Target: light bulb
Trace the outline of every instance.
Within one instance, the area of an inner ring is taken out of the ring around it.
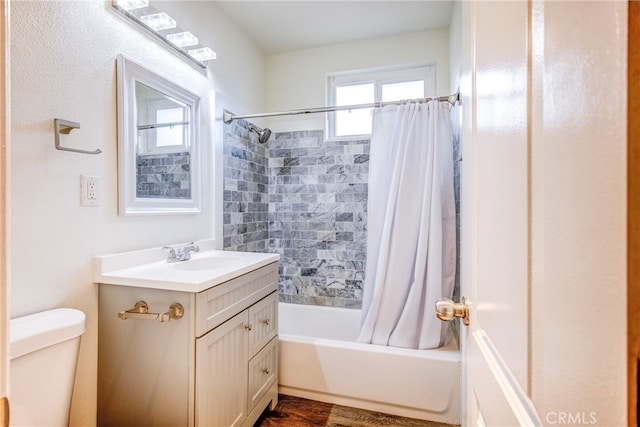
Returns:
[[[192,46],[197,45],[199,42],[198,38],[188,31],[177,33],[167,35],[167,38],[170,42],[179,47]]]
[[[193,49],[188,51],[189,55],[191,55],[195,59],[201,62],[216,59],[216,53],[208,47],[202,47],[204,48]]]
[[[165,12],[157,13],[156,14],[141,16],[139,20],[152,29],[157,31],[174,28],[176,27],[176,21],[172,18]]]
[[[117,0],[116,2],[118,7],[122,8],[128,11],[148,7],[148,0]]]

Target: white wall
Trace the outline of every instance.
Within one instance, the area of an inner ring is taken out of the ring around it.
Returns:
[[[462,9],[461,5],[461,1],[455,1],[454,3],[449,30],[449,59],[450,81],[450,93],[454,93],[459,89],[461,68],[462,48],[462,18],[461,13]]]
[[[210,1],[193,0],[160,0],[152,3],[175,18],[180,26],[192,32],[199,37],[201,44],[208,45],[217,53],[217,60],[209,62],[209,76],[217,92],[216,104],[222,103],[224,108],[231,110],[235,114],[245,114],[262,111],[265,107],[266,92],[265,79],[265,59],[263,54],[253,41],[237,28],[234,23],[223,10]]]
[[[67,306],[83,310],[88,315],[88,328],[83,336],[71,417],[72,425],[95,425],[97,373],[97,286],[92,283],[92,256],[183,242],[214,236],[215,219],[213,197],[205,197],[204,212],[198,215],[129,217],[117,217],[116,54],[120,53],[156,72],[171,78],[184,86],[201,92],[204,97],[204,117],[211,117],[215,91],[234,98],[239,107],[261,110],[264,97],[262,77],[264,68],[264,58],[244,35],[226,23],[222,13],[213,3],[181,2],[178,8],[201,19],[211,15],[211,33],[205,30],[201,21],[189,28],[221,54],[210,68],[208,76],[138,31],[111,11],[110,2],[96,1],[13,1],[11,5],[11,148],[12,258],[11,313],[13,317],[56,307]],[[102,148],[103,154],[92,156],[54,150],[53,118],[63,118],[81,123],[81,128],[63,137],[64,144],[85,149]],[[99,175],[101,182],[99,207],[80,207],[80,174]],[[214,132],[212,121],[204,119],[202,138],[211,147]]]
[[[448,95],[450,90],[449,79],[449,29],[443,29],[384,37],[302,50],[269,56],[267,60],[267,111],[283,111],[326,106],[326,78],[328,73],[418,63],[437,64],[437,90],[439,95]],[[324,128],[324,114],[310,114],[302,116],[273,118],[268,122],[273,131],[314,130]]]

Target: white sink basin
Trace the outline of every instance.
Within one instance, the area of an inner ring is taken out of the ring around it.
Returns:
[[[247,262],[242,259],[237,257],[219,256],[202,258],[179,262],[173,264],[174,268],[185,271],[201,271],[221,269],[226,269],[239,267]]]
[[[199,241],[200,252],[193,254],[191,260],[172,263],[167,262],[167,250],[162,248],[153,248],[145,250],[95,257],[94,281],[98,283],[159,289],[192,292],[199,292],[279,260],[279,255],[266,253],[250,253],[215,250],[211,248],[212,243],[205,241]]]

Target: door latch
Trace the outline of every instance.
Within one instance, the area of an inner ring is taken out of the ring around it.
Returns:
[[[469,325],[469,308],[465,298],[463,297],[460,303],[456,303],[448,298],[441,298],[436,303],[436,314],[439,319],[445,321],[449,321],[457,317],[462,318],[464,325]]]

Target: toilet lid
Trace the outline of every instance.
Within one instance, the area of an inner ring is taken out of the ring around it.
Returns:
[[[15,359],[24,355],[43,348],[78,337],[86,330],[86,317],[83,312],[75,309],[65,308],[60,308],[37,313],[13,319],[10,322],[10,353],[11,359]]]

